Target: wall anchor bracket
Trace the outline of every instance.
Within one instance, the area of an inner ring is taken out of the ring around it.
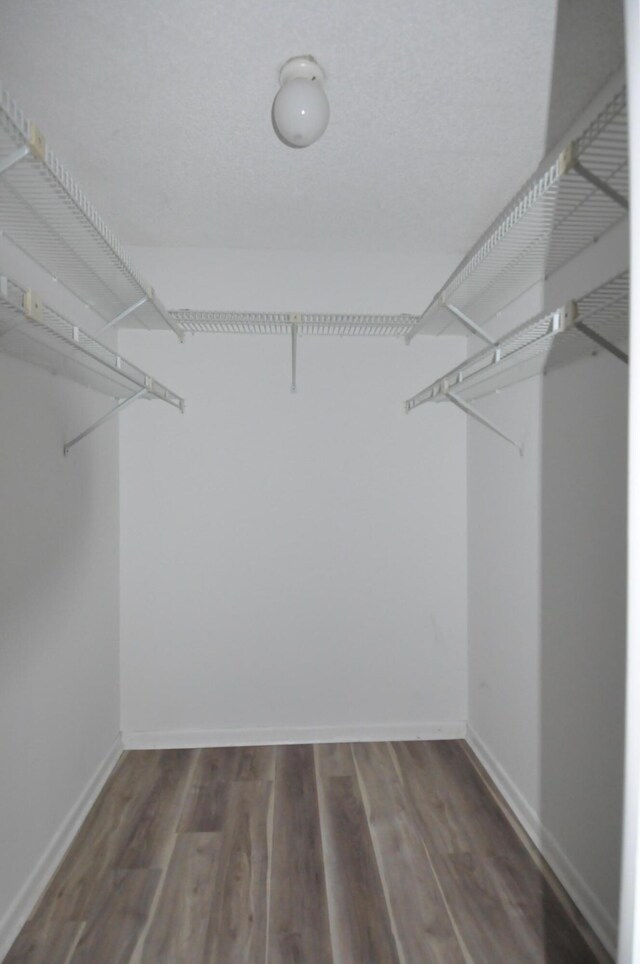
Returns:
[[[65,457],[73,446],[98,428],[129,405],[146,394],[147,388],[145,387],[117,403],[112,409],[77,436],[67,443],[65,443],[63,450]]]
[[[576,321],[574,324],[575,329],[581,332],[581,333],[625,363],[629,363],[629,355],[623,351],[607,339],[581,321]]]
[[[448,391],[446,397],[455,405],[468,415],[476,420],[492,431],[517,449],[522,457],[524,448],[507,435],[490,420],[484,416],[475,408],[462,399],[455,393]]]
[[[497,345],[497,340],[485,332],[483,328],[471,319],[455,306],[449,302],[442,301],[442,306],[455,316],[459,321],[473,333],[489,344],[493,346]]]
[[[627,199],[603,180],[582,165],[579,161],[575,160],[572,165],[572,169],[585,180],[587,181],[616,203],[626,211],[629,211],[629,203]]]
[[[149,297],[145,295],[135,303],[122,311],[110,321],[105,324],[101,329],[100,327],[98,334],[100,334],[106,330],[117,324],[136,310],[148,301]]]
[[[30,149],[27,145],[23,145],[0,160],[0,175],[6,172],[21,160],[31,153]]]

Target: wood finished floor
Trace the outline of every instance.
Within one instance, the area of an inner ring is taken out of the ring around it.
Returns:
[[[520,962],[587,963],[607,959],[585,939],[586,925],[550,884],[504,814],[462,741],[142,751],[124,754],[81,829],[49,887],[6,958],[7,964],[115,964],[119,962],[182,964],[432,964],[516,964]]]

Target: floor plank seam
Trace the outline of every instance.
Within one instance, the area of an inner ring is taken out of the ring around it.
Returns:
[[[138,964],[142,957],[146,940],[155,918],[160,903],[172,856],[175,850],[178,836],[177,830],[195,772],[196,766],[200,751],[195,751],[194,756],[185,779],[185,786],[179,805],[176,809],[177,813],[171,846],[166,848],[168,855],[164,863],[145,925],[142,930],[128,964]]]
[[[268,858],[267,871],[266,900],[266,927],[265,950],[264,958],[265,964],[269,964],[269,949],[271,918],[271,878],[273,866],[273,842],[274,820],[278,778],[278,748],[274,749],[274,768],[272,784],[272,790],[269,803],[269,812],[267,820]]]
[[[325,873],[325,884],[331,953],[333,959],[332,964],[340,964],[335,952],[336,938],[336,927],[332,912],[332,903],[329,891],[329,880],[327,872],[328,860],[327,832],[325,810],[322,800],[322,786],[320,778],[318,755],[317,750],[319,744],[313,744],[313,751],[314,769],[315,775],[321,848]]]
[[[78,932],[68,953],[65,959],[64,964],[71,964],[73,957],[86,929],[86,922],[82,921],[80,926]]]
[[[465,959],[466,964],[476,964],[462,937],[453,912],[447,899],[423,833],[420,828],[421,824],[420,819],[416,816],[416,824],[418,835],[430,866],[453,930],[461,951]],[[401,767],[392,744],[390,744],[390,751],[397,771],[402,775]],[[406,789],[409,805],[415,813],[415,806],[411,795],[408,789],[403,778],[401,779]]]
[[[398,927],[393,910],[387,881],[384,872],[383,863],[375,836],[371,830],[370,822],[371,804],[358,764],[353,744],[352,742],[350,748],[357,780],[367,820],[367,824],[383,893],[397,951],[401,964],[413,964],[406,960],[399,934]]]

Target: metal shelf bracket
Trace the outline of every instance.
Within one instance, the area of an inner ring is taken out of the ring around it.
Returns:
[[[624,211],[629,211],[629,203],[627,199],[603,180],[592,172],[583,166],[578,160],[574,161],[572,169],[579,175],[620,206]]]
[[[0,332],[0,348],[1,346],[1,340],[12,331],[19,327],[23,324],[24,318],[19,318],[12,324],[5,327],[3,331]],[[0,298],[8,298],[8,277],[0,274]],[[25,306],[26,302],[23,299],[23,313],[28,317]],[[24,299],[27,299],[27,292],[25,292]]]
[[[0,160],[0,175],[1,175],[10,169],[16,164],[30,153],[30,149],[27,145],[23,145],[12,152]]]
[[[445,396],[455,405],[468,415],[492,431],[517,449],[521,456],[523,455],[523,447],[500,429],[490,420],[484,416],[475,408],[462,399],[455,393],[448,391]]]
[[[488,344],[496,346],[497,342],[493,337],[486,333],[482,327],[476,323],[450,302],[442,301],[442,306],[455,316],[462,324]]]
[[[592,329],[582,321],[576,321],[573,326],[584,335],[589,338],[598,345],[612,354],[626,364],[630,363],[628,354],[623,351],[611,342]]]
[[[595,330],[585,322],[598,312],[594,309],[584,314],[580,314],[574,302],[573,304],[573,312],[571,320],[573,327],[600,347],[606,350],[626,364],[630,363],[628,354],[608,339]],[[624,292],[610,302],[610,307],[617,305],[626,297]]]
[[[114,326],[131,314],[149,300],[148,296],[146,295],[132,305],[125,309],[99,329],[99,334]]]
[[[572,170],[577,174],[607,196],[625,210],[629,211],[629,201],[604,180],[582,164],[579,159],[579,150],[577,141],[573,141],[562,151],[559,161],[559,172],[562,176]]]
[[[65,456],[74,445],[86,437],[115,415],[120,413],[122,410],[147,393],[147,388],[145,387],[117,403],[112,409],[77,436],[67,443],[65,443],[63,451]]]

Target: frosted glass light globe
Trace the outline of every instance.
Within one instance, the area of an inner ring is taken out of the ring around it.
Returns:
[[[273,108],[273,120],[275,128],[281,137],[288,145],[299,148],[306,147],[318,140],[324,132],[328,124],[330,112],[329,103],[322,84],[324,75],[320,67],[310,58],[295,58],[286,65],[281,74],[282,85],[274,101]]]

